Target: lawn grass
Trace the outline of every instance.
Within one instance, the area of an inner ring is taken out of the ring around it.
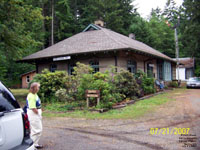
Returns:
[[[27,89],[10,89],[13,94],[19,103],[22,108],[26,102],[26,98],[28,93],[29,93],[29,90]]]
[[[68,117],[77,118],[98,119],[133,119],[141,117],[148,113],[154,112],[159,106],[167,102],[174,101],[174,95],[181,95],[187,89],[183,88],[178,88],[180,89],[177,89],[160,94],[151,98],[137,101],[133,104],[121,109],[110,110],[110,111],[103,113],[93,112],[86,110],[78,110],[69,112],[64,112],[63,108],[67,105],[66,104],[60,103],[42,104],[44,109],[43,116],[50,117]],[[28,94],[28,90],[26,89],[11,89],[11,91],[14,95],[22,107],[25,103],[27,94]],[[59,107],[63,109],[58,109]]]
[[[28,94],[29,90],[27,89],[11,89],[11,93],[12,91],[13,95],[18,96],[24,96]]]

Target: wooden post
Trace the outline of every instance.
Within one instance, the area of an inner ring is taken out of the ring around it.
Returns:
[[[97,105],[101,104],[100,103],[100,98],[97,98]]]
[[[89,106],[89,98],[87,96],[87,109]]]
[[[98,90],[86,90],[85,93],[86,93],[87,103],[87,107],[89,107],[89,99],[90,97],[94,97],[97,98],[97,105],[101,104],[100,103],[100,91]]]

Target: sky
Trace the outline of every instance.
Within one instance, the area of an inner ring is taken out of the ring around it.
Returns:
[[[152,9],[153,7],[154,9],[158,7],[162,9],[163,10],[166,4],[167,0],[134,0],[134,2],[132,4],[138,8],[137,10],[143,18],[148,18],[148,16],[149,16]],[[180,6],[182,4],[183,0],[174,0],[177,6]]]

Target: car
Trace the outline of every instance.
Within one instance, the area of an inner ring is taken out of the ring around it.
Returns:
[[[200,77],[192,77],[191,79],[190,77],[188,81],[187,79],[187,83],[185,84],[187,84],[187,88],[200,88]]]
[[[0,150],[34,150],[34,146],[33,142],[30,137],[30,127],[28,117],[27,115],[20,106],[19,104],[11,92],[4,85],[0,80]]]

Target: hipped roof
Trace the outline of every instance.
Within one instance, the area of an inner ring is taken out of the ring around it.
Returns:
[[[153,55],[153,56],[165,59],[165,60],[174,61],[174,60],[149,46],[139,41],[130,38],[121,34],[115,32],[111,30],[97,26],[99,25],[90,24],[84,31],[73,36],[62,41],[57,43],[54,45],[42,50],[25,57],[20,61],[33,61],[37,59],[38,59],[63,56],[86,53],[99,52],[105,51],[122,50],[133,50],[141,53]]]

